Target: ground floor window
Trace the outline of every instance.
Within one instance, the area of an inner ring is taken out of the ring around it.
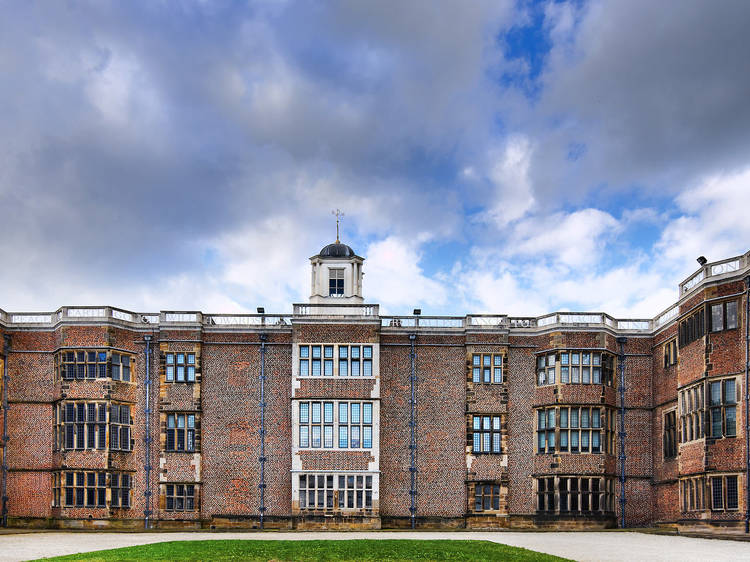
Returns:
[[[476,482],[474,485],[474,512],[495,511],[500,510],[500,487],[498,484],[491,482]]]
[[[164,485],[165,501],[165,510],[171,512],[190,512],[196,510],[196,496],[197,486],[192,483],[175,483]]]
[[[683,512],[702,511],[705,509],[705,478],[702,476],[689,478],[680,480],[681,506]]]
[[[111,507],[129,508],[131,505],[131,475],[126,473],[112,473],[111,478]]]
[[[110,507],[118,507],[129,508],[131,503],[131,475],[127,473],[96,471],[64,471],[53,474],[53,502],[56,507],[107,507],[107,489],[110,488]]]
[[[614,479],[607,477],[573,476],[547,476],[536,478],[537,496],[537,512],[544,513],[575,514],[602,513],[614,513]]]
[[[712,511],[732,510],[737,510],[739,506],[738,501],[738,475],[723,475],[719,476],[710,476],[711,494],[711,507]]]
[[[358,509],[373,509],[373,476],[366,474],[297,474],[299,486],[299,509],[304,510],[335,510]]]

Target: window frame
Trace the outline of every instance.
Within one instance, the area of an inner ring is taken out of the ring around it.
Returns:
[[[193,384],[197,382],[198,354],[194,351],[168,351],[164,353],[164,382],[171,384]]]
[[[132,452],[133,410],[134,405],[129,403],[106,401],[62,400],[56,404],[54,412],[54,451],[111,451]],[[122,447],[123,437],[128,447]]]
[[[473,491],[467,495],[472,500],[470,511],[474,513],[492,513],[501,512],[504,508],[503,502],[501,502],[501,492],[502,488],[499,482],[495,481],[478,481],[473,483]]]
[[[616,358],[613,352],[599,348],[568,348],[544,351],[535,355],[535,383],[537,387],[560,385],[591,385],[612,387],[615,381],[616,363]]]
[[[199,493],[199,484],[194,482],[171,482],[162,484],[162,488],[165,500],[164,505],[164,511],[172,513],[182,513],[195,512],[199,511],[198,503]]]
[[[676,407],[664,412],[662,418],[663,440],[663,447],[662,451],[664,460],[675,459],[679,448],[678,441],[677,423],[678,423],[677,409]]]
[[[328,279],[329,283],[328,292],[328,297],[341,298],[345,296],[345,268],[338,268],[328,267]]]
[[[467,433],[467,443],[470,448],[472,455],[481,455],[490,454],[495,455],[504,453],[502,438],[505,415],[500,413],[473,413],[468,415],[469,429]]]
[[[711,302],[708,306],[709,333],[715,333],[738,329],[739,323],[739,308],[738,301],[735,299],[718,302]],[[734,321],[732,326],[729,325],[729,309],[733,307],[733,317]],[[718,310],[718,320],[721,326],[717,327],[717,319],[714,313],[715,310]]]
[[[673,366],[677,364],[678,360],[678,353],[677,338],[675,337],[664,343],[663,347],[664,357],[664,361],[663,366],[665,369]]]
[[[363,378],[370,379],[374,377],[374,367],[375,343],[302,343],[297,345],[297,378]],[[341,374],[343,366],[345,373]]]
[[[505,354],[496,352],[474,352],[470,354],[469,380],[474,384],[501,385],[505,383],[504,360]]]
[[[64,382],[80,381],[111,380],[135,385],[135,353],[109,348],[71,348],[59,350],[54,356],[55,368],[57,378]]]
[[[737,474],[712,474],[707,476],[708,491],[710,500],[710,512],[735,512],[739,511],[740,500],[739,487],[741,483],[741,476]],[[731,486],[733,493],[730,494],[730,482],[734,482]],[[717,498],[721,502],[717,507]],[[732,500],[733,506],[730,508],[730,500]]]
[[[535,477],[536,509],[537,514],[550,515],[588,515],[592,514],[609,515],[615,513],[615,478],[607,475],[598,476],[576,475],[563,474],[559,475],[540,475]]]
[[[53,507],[67,509],[78,509],[82,508],[95,509],[128,509],[132,507],[133,480],[134,473],[122,471],[84,470],[69,470],[55,471],[52,475]],[[109,490],[109,500],[106,498]]]
[[[615,455],[615,434],[616,412],[614,408],[603,405],[560,405],[540,407],[535,409],[536,454],[586,454],[599,455],[604,454]]]
[[[691,312],[687,317],[680,321],[678,328],[678,344],[680,349],[687,346],[705,336],[707,330],[706,321],[706,315],[705,306],[701,305],[699,308]]]
[[[359,450],[368,451],[374,449],[375,433],[375,401],[367,400],[313,400],[306,399],[297,401],[296,412],[296,429],[297,445],[300,450]]]
[[[305,472],[301,473],[292,473],[297,482],[297,503],[299,511],[308,512],[368,512],[373,510],[373,499],[375,487],[375,475],[371,473],[326,473]],[[310,499],[314,500],[312,507]]]
[[[183,411],[165,412],[164,432],[165,431],[164,451],[171,453],[193,453],[200,452],[199,442],[200,416],[198,412]],[[180,428],[180,422],[181,418],[183,424]],[[173,425],[169,426],[173,418]]]

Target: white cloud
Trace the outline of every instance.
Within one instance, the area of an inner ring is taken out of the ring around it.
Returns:
[[[488,206],[488,210],[480,218],[494,222],[498,227],[503,227],[525,215],[535,204],[533,189],[529,175],[529,170],[533,149],[533,145],[528,137],[521,135],[510,136],[504,146],[491,148],[488,152],[485,173],[494,190],[492,203]],[[471,170],[470,174],[465,171],[463,175],[475,177],[476,173],[471,166],[464,170]]]
[[[424,242],[424,236],[418,241],[411,241],[395,236],[390,236],[385,239],[371,243],[365,253],[366,260],[364,268],[365,275],[363,291],[366,302],[376,302],[382,305],[381,313],[402,313],[410,311],[415,305],[436,308],[446,304],[448,296],[448,289],[442,282],[426,276],[420,266],[421,255],[418,242]]]
[[[556,262],[572,267],[589,267],[597,262],[606,243],[619,229],[619,222],[608,213],[594,208],[589,208],[569,213],[560,212],[548,216],[536,215],[523,220],[514,226],[506,249],[511,255],[526,256],[548,256]]]
[[[704,255],[711,261],[721,259],[746,252],[750,243],[750,167],[737,172],[712,176],[680,194],[675,201],[682,213],[665,226],[656,248],[659,254],[673,262],[685,262],[692,263],[699,255]]]

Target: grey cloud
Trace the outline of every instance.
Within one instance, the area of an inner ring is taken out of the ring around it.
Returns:
[[[747,22],[750,18],[750,4],[743,1],[706,2],[699,0],[675,2],[589,2],[577,13],[577,24],[570,35],[556,30],[555,42],[540,82],[544,88],[539,103],[523,115],[536,122],[539,144],[533,169],[538,190],[549,193],[562,188],[573,197],[605,183],[614,189],[636,185],[675,191],[705,174],[745,166],[750,147],[750,43],[747,39]],[[585,154],[575,162],[567,157],[572,147],[585,145]]]
[[[207,266],[202,251],[214,241],[271,216],[292,216],[312,233],[327,231],[328,209],[343,199],[351,200],[349,215],[361,221],[354,232],[365,237],[383,228],[409,235],[431,229],[444,236],[457,231],[462,201],[445,182],[455,152],[481,146],[491,101],[483,86],[486,49],[508,11],[507,4],[446,2],[433,14],[433,3],[344,3],[334,6],[256,4],[240,9],[234,4],[178,5],[163,3],[21,3],[0,24],[0,69],[5,85],[0,91],[0,206],[2,214],[0,260],[15,266],[0,268],[6,309],[17,299],[47,307],[58,306],[63,283],[69,296],[92,286],[111,296],[140,283],[156,288],[167,274],[196,273]],[[275,82],[288,89],[276,114],[258,104],[258,95]],[[437,180],[434,161],[450,162]],[[365,209],[355,208],[360,200],[368,202]]]

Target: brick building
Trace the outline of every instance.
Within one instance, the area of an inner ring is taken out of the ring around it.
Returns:
[[[297,528],[464,527],[551,527],[570,528],[664,524],[744,530],[747,507],[747,343],[749,254],[704,265],[679,287],[679,302],[653,319],[615,319],[604,313],[555,313],[536,318],[481,314],[462,317],[380,316],[377,304],[365,304],[362,295],[362,258],[337,241],[312,258],[311,300],[294,305],[292,315],[257,314],[227,315],[180,311],[136,313],[110,307],[64,307],[52,313],[0,313],[3,414],[1,422],[3,513],[9,525],[81,527],[254,527]]]

